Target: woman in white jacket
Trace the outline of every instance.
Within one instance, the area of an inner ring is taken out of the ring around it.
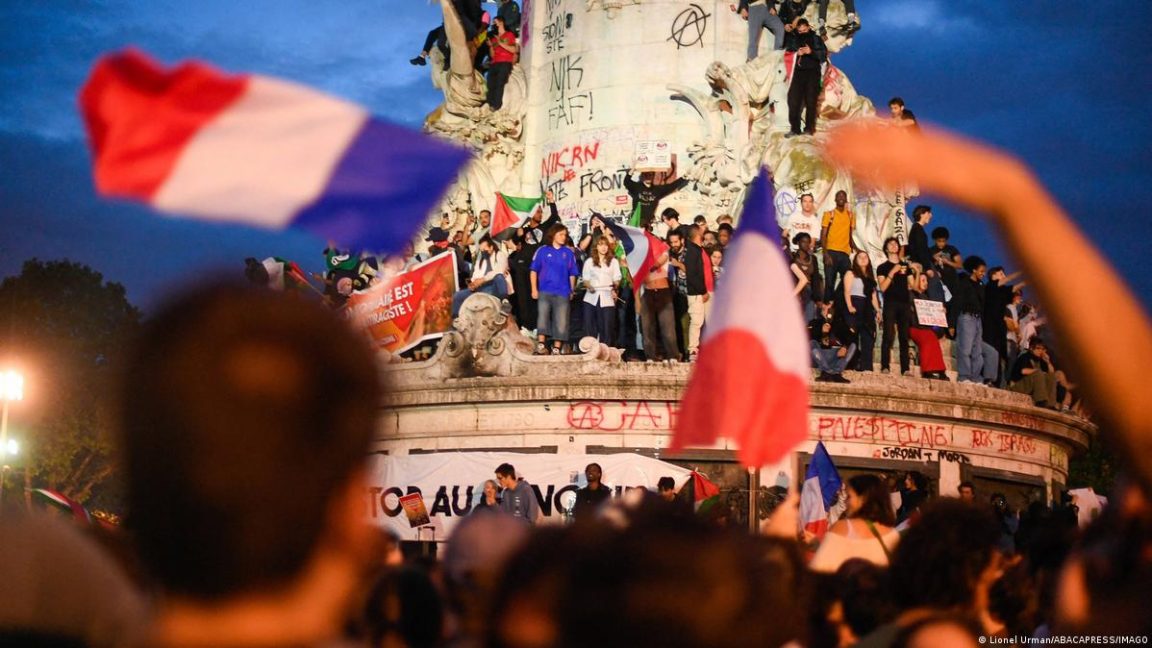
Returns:
[[[583,265],[582,278],[586,291],[584,299],[584,320],[587,334],[607,344],[612,344],[616,338],[616,303],[617,291],[621,278],[620,264],[612,252],[610,242],[602,236],[595,240],[591,254]]]

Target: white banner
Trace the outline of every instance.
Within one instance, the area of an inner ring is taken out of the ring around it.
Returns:
[[[373,522],[396,532],[402,540],[432,540],[432,531],[425,529],[419,534],[411,528],[399,498],[411,493],[421,493],[438,541],[447,539],[458,520],[469,513],[482,496],[484,481],[495,478],[495,468],[504,462],[515,466],[518,476],[526,480],[532,488],[546,524],[563,522],[561,496],[587,485],[583,470],[589,463],[597,463],[603,468],[603,484],[612,489],[614,498],[631,488],[642,487],[655,491],[658,480],[665,476],[673,477],[679,489],[690,474],[689,470],[660,460],[629,453],[602,455],[574,455],[468,452],[445,452],[432,454],[395,456],[375,455],[370,458],[369,471],[368,515]]]

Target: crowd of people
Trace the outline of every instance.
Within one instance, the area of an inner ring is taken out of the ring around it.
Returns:
[[[537,493],[512,464],[500,464],[441,552],[404,544],[366,519],[363,496],[371,484],[364,470],[383,387],[366,341],[330,309],[267,290],[216,284],[195,290],[155,314],[125,359],[119,393],[116,443],[124,459],[129,515],[124,529],[74,528],[75,519],[0,518],[8,547],[0,566],[0,644],[49,647],[334,646],[608,646],[976,646],[979,637],[995,636],[1007,643],[1071,632],[1144,637],[1148,618],[1132,597],[1146,591],[1150,568],[1144,549],[1152,537],[1152,506],[1135,487],[1124,486],[1096,524],[1080,535],[1073,509],[1034,506],[1021,516],[1009,510],[998,493],[986,505],[972,483],[961,483],[957,498],[932,499],[925,476],[909,472],[900,486],[872,473],[846,479],[844,513],[821,538],[801,529],[797,494],[786,495],[753,534],[725,522],[727,516],[695,509],[671,476],[615,498],[600,464],[588,463],[567,524],[542,524]]]
[[[730,216],[722,215],[712,225],[702,214],[685,223],[676,208],[659,208],[660,200],[688,184],[671,174],[633,173],[626,178],[637,222],[650,232],[660,232],[667,249],[638,283],[630,274],[618,219],[591,212],[578,235],[569,234],[550,190],[537,210],[521,226],[494,239],[490,210],[468,217],[463,228],[451,231],[449,215],[427,235],[423,253],[408,245],[398,254],[380,257],[337,249],[334,244],[324,251],[327,272],[320,276],[328,303],[340,308],[351,294],[441,254],[455,254],[459,289],[453,298],[452,315],[456,316],[465,298],[478,291],[508,301],[507,308],[524,334],[535,338],[537,354],[573,354],[585,335],[624,351],[624,360],[691,361],[696,357],[714,293],[723,276],[725,251],[735,232]],[[987,263],[979,255],[962,255],[945,226],[929,227],[934,217],[931,205],[915,205],[905,242],[892,236],[883,242],[884,261],[874,267],[871,255],[856,245],[856,218],[846,191],[837,191],[834,208],[818,215],[812,193],[800,195],[799,208],[810,220],[821,222],[819,235],[781,233],[781,248],[790,257],[796,296],[809,327],[813,362],[818,381],[849,382],[843,373],[848,370],[913,375],[913,361],[921,378],[948,381],[953,367],[957,382],[987,385],[1028,394],[1037,406],[1086,414],[1072,382],[1054,355],[1046,320],[1036,302],[1025,301],[1021,275]],[[249,278],[275,287],[303,274],[295,264],[274,258],[260,262],[248,258]],[[914,117],[894,111],[894,119],[914,125]]]

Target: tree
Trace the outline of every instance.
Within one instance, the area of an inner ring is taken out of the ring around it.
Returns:
[[[0,285],[0,357],[23,366],[27,376],[27,402],[22,404],[17,430],[23,431],[28,480],[37,486],[46,486],[93,507],[117,508],[111,435],[115,363],[126,343],[140,326],[141,312],[128,301],[122,284],[104,281],[101,274],[84,265],[68,261],[41,261],[34,259],[26,261],[19,276],[5,278]]]

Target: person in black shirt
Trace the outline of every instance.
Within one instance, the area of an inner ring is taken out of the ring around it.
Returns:
[[[998,386],[1003,385],[1003,368],[1000,361],[1006,361],[1008,354],[1008,327],[1005,318],[1008,306],[1012,303],[1014,286],[1010,284],[1019,274],[1007,275],[1002,267],[997,266],[988,271],[988,281],[985,287],[985,301],[982,320],[982,339],[995,349],[999,355],[995,380]]]
[[[585,467],[585,475],[588,481],[588,485],[578,490],[576,494],[576,500],[573,511],[573,517],[577,520],[588,519],[593,515],[600,504],[611,497],[610,489],[601,483],[602,475],[602,467],[596,463],[591,463]]]
[[[784,39],[784,47],[787,51],[795,43],[796,31],[796,22],[803,17],[811,0],[781,0],[778,7],[778,15],[784,25],[785,34]]]
[[[624,180],[624,186],[632,199],[632,218],[633,222],[638,218],[638,227],[647,228],[651,223],[655,215],[660,200],[688,185],[688,179],[681,178],[658,185],[654,183],[655,174],[651,172],[640,173],[639,180],[634,180],[631,172]],[[675,163],[668,174],[675,175]]]
[[[933,268],[933,259],[925,228],[930,222],[933,216],[931,206],[925,205],[917,205],[913,210],[912,214],[913,224],[909,232],[906,253],[907,260],[920,264],[922,269],[931,277],[935,275]]]
[[[934,299],[946,302],[946,310],[949,326],[949,337],[954,337],[958,312],[955,307],[955,300],[945,300],[944,287],[954,296],[958,291],[958,270],[962,268],[962,259],[959,249],[949,244],[950,232],[946,227],[935,227],[930,234],[934,244],[930,249],[932,257],[934,270],[938,273],[939,283],[934,282],[930,277],[929,295]]]
[[[827,382],[847,383],[851,382],[842,375],[855,349],[855,344],[846,344],[842,341],[850,338],[850,333],[846,333],[840,321],[834,318],[830,308],[824,304],[819,315],[809,323],[810,343],[813,363],[820,371],[816,381]]]
[[[682,241],[686,241],[690,240],[690,231],[691,225],[679,223],[679,212],[673,208],[670,207],[665,209],[661,212],[661,219],[667,228],[667,233],[670,234],[674,232],[680,236]]]
[[[966,382],[981,383],[983,366],[982,331],[985,292],[982,280],[986,271],[986,264],[983,259],[977,256],[966,257],[963,265],[967,273],[959,278],[953,301],[958,314],[957,323],[956,347],[958,382]]]
[[[821,301],[823,296],[823,282],[816,259],[812,252],[813,241],[811,235],[805,232],[800,232],[793,237],[792,242],[796,247],[796,251],[792,253],[792,261],[791,268],[796,279],[796,285],[800,286],[802,280],[806,281],[800,289],[798,296],[806,321],[815,317],[816,302]]]
[[[791,46],[787,50],[796,52],[797,58],[788,95],[789,120],[791,130],[785,137],[801,135],[801,112],[804,111],[805,123],[804,133],[814,135],[816,131],[817,103],[820,91],[821,73],[821,66],[827,59],[827,49],[822,39],[812,31],[806,18],[801,18],[796,21],[795,37]]]
[[[1018,356],[1010,372],[1008,386],[1009,390],[1030,395],[1037,406],[1057,409],[1057,382],[1056,371],[1049,356],[1046,343],[1037,337],[1033,337],[1029,344],[1029,349]]]
[[[881,353],[881,373],[888,373],[890,369],[890,358],[894,333],[898,334],[901,373],[906,376],[910,371],[909,356],[909,328],[911,324],[911,301],[908,282],[909,272],[909,264],[901,255],[901,247],[897,238],[891,237],[884,242],[884,249],[888,259],[876,268],[878,285],[884,296],[883,303],[883,329]]]

